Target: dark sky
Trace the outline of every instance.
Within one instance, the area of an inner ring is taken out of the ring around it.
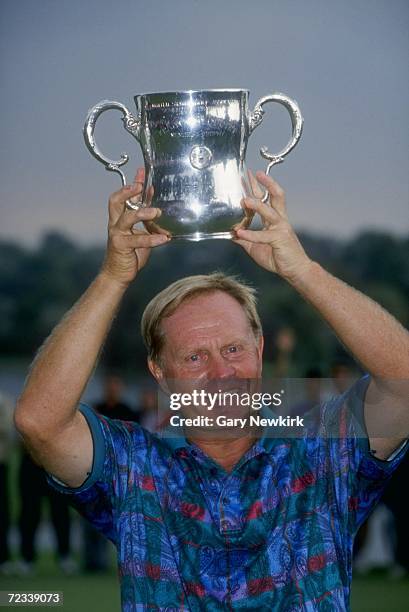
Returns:
[[[86,150],[81,134],[87,109],[103,98],[117,99],[132,108],[134,94],[150,91],[236,87],[249,89],[251,108],[260,96],[279,90],[298,100],[306,122],[301,143],[272,174],[286,190],[290,217],[296,227],[347,238],[368,227],[403,233],[409,230],[409,144],[407,115],[409,106],[408,56],[409,8],[408,0],[189,0],[110,0],[2,0],[0,7],[0,62],[2,92],[0,169],[1,175],[1,235],[34,244],[46,229],[60,229],[82,242],[102,242],[105,238],[107,197],[119,187],[119,177],[106,171]],[[264,123],[250,139],[247,158],[249,167],[264,169],[266,163],[258,156],[258,148],[265,143],[273,152],[283,147],[289,135],[290,123],[285,110],[267,105]],[[131,154],[129,177],[142,158],[138,145],[123,129],[119,114],[106,113],[97,132],[99,145],[112,158],[124,150]]]

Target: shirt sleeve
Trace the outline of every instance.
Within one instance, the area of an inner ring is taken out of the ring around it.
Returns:
[[[370,381],[370,376],[366,375],[359,380],[344,394],[327,403],[324,407],[323,415],[324,429],[334,481],[334,491],[337,505],[340,513],[346,517],[349,533],[354,534],[370,513],[380,498],[390,478],[403,459],[409,446],[408,439],[385,460],[377,458],[371,451],[364,416],[364,404],[365,394]]]
[[[127,475],[130,468],[130,462],[133,433],[138,427],[140,436],[143,439],[142,429],[135,423],[117,420],[102,416],[85,404],[80,403],[79,409],[86,419],[91,432],[93,444],[93,458],[92,467],[85,481],[78,487],[69,487],[49,472],[45,471],[47,483],[54,489],[68,496],[69,502],[83,517],[93,524],[95,528],[115,543],[116,539],[115,528],[115,510],[126,486]]]

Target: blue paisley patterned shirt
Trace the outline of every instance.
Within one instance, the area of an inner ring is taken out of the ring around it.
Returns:
[[[70,503],[116,546],[121,593],[122,610],[126,612],[152,610],[208,612],[223,610],[286,611],[344,611],[349,609],[353,539],[357,530],[378,500],[388,479],[403,457],[407,444],[389,461],[377,460],[370,452],[367,436],[362,435],[363,397],[369,378],[365,376],[345,394],[320,405],[319,412],[323,427],[337,429],[337,435],[291,439],[262,436],[242,457],[231,472],[227,472],[184,436],[169,438],[148,432],[138,424],[104,417],[82,403],[80,408],[90,427],[94,446],[93,469],[81,487],[69,489],[46,472],[49,484],[69,496]],[[350,418],[352,408],[359,419]]]

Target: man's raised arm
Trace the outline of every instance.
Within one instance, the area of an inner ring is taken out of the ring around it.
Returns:
[[[111,196],[109,204],[108,246],[102,269],[88,289],[57,326],[41,348],[32,365],[23,391],[17,403],[14,418],[16,426],[33,458],[48,471],[68,485],[74,487],[81,485],[91,468],[93,453],[91,433],[83,415],[77,410],[78,403],[89,378],[93,371],[102,346],[124,293],[148,259],[151,248],[167,242],[167,235],[150,235],[146,232],[134,229],[135,223],[145,220],[151,221],[161,213],[158,209],[150,207],[133,210],[126,207],[126,200],[139,195],[142,191],[143,170],[138,170],[134,185],[123,188]]]
[[[252,230],[236,229],[236,240],[259,265],[279,275],[295,288],[301,296],[314,306],[323,318],[332,328],[342,343],[372,377],[365,399],[365,419],[370,439],[371,448],[379,458],[384,459],[409,435],[409,333],[396,319],[371,299],[330,274],[317,263],[309,259],[297,238],[287,216],[284,191],[274,180],[260,172],[255,177],[249,172],[249,180],[254,198],[245,198],[244,205],[260,215],[264,226],[263,230]],[[270,205],[261,202],[263,191],[258,183],[267,188],[270,198]]]

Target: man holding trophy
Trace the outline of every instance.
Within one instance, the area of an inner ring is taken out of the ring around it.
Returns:
[[[148,261],[152,249],[182,235],[193,241],[210,233],[227,232],[219,224],[211,225],[201,199],[211,184],[221,194],[217,171],[231,177],[233,165],[217,169],[218,146],[190,140],[189,160],[198,173],[205,167],[210,174],[197,184],[180,182],[169,162],[153,169],[158,156],[144,157],[149,176],[139,169],[132,186],[124,186],[109,199],[109,236],[105,260],[98,275],[76,305],[62,319],[36,357],[15,412],[15,423],[34,459],[46,470],[49,484],[68,495],[71,503],[117,546],[122,610],[349,610],[353,538],[404,455],[409,433],[409,412],[407,386],[409,375],[409,333],[387,312],[370,299],[327,272],[306,254],[288,219],[283,189],[267,174],[249,172],[240,202],[242,220],[234,219],[228,232],[259,266],[285,280],[314,307],[368,374],[347,392],[320,407],[320,435],[270,438],[255,430],[211,437],[191,428],[189,436],[163,437],[145,430],[137,424],[105,418],[79,402],[125,292]],[[232,278],[221,273],[183,278],[161,292],[146,307],[141,327],[148,353],[148,368],[164,391],[196,381],[202,389],[220,388],[237,389],[261,379],[263,338],[252,289]],[[201,104],[217,133],[219,121],[237,120],[233,111],[227,120],[220,103],[213,114]],[[247,228],[255,215],[261,220],[262,229]],[[166,224],[163,202],[173,200]],[[161,207],[155,206],[155,192],[161,191]],[[181,215],[181,205],[193,211],[190,217]],[[152,103],[153,112],[169,108]],[[161,119],[155,116],[155,126],[163,131]],[[231,213],[219,205],[224,220]],[[143,221],[145,230],[134,227]]]

